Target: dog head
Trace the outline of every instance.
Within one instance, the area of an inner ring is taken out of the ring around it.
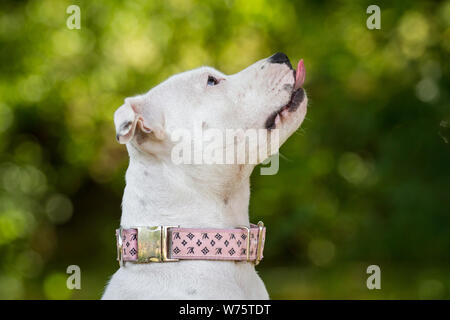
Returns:
[[[302,59],[299,63],[297,70],[293,69],[287,56],[281,52],[270,57],[262,60],[233,75],[226,75],[210,67],[203,67],[173,76],[144,94],[126,99],[124,104],[115,112],[114,119],[118,141],[158,157],[170,154],[169,150],[174,146],[170,139],[173,132],[181,128],[192,133],[199,124],[202,129],[213,128],[222,131],[229,129],[256,130],[279,131],[279,146],[299,127],[305,116],[307,107],[307,98],[302,86],[306,75]]]

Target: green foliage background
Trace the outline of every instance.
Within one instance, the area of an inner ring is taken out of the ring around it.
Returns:
[[[98,299],[110,275],[116,270],[114,229],[118,226],[127,158],[125,148],[116,143],[112,115],[125,97],[146,91],[172,74],[203,65],[211,65],[229,74],[278,51],[286,52],[294,62],[303,57],[307,71],[305,87],[310,98],[310,106],[301,130],[283,146],[279,174],[271,176],[252,175],[251,220],[264,220],[269,229],[264,259],[258,268],[273,298],[305,299],[328,298],[449,298],[450,206],[449,97],[450,1],[378,1],[381,11],[381,30],[367,30],[366,25],[368,1],[299,1],[241,0],[213,1],[176,0],[164,1],[85,1],[37,0],[33,1],[2,1],[0,19],[0,298]],[[72,264],[80,265],[82,273],[82,290],[66,290],[66,267]],[[372,264],[380,265],[382,273],[382,290],[366,289],[366,267]],[[66,8],[73,3],[81,7],[81,30],[68,30]]]

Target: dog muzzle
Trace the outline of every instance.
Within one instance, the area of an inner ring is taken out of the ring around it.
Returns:
[[[214,260],[245,261],[257,264],[262,261],[266,229],[261,221],[256,224],[227,229],[203,228],[181,228],[177,226],[166,226],[138,227],[126,229],[120,228],[116,230],[117,246],[117,257],[120,267],[124,266],[124,262],[140,263],[163,262],[172,262],[182,260]]]

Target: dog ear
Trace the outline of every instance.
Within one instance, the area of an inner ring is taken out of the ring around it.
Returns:
[[[146,98],[143,96],[136,96],[138,97],[126,98],[125,103],[117,109],[114,115],[114,121],[116,129],[116,138],[119,143],[126,144],[134,137],[137,126],[143,133],[152,134],[157,140],[163,140],[165,136],[163,128],[161,124],[162,121],[158,121],[157,111],[147,110],[151,107],[146,102]]]

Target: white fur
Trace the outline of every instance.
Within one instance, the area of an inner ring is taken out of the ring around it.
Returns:
[[[116,111],[115,120],[119,142],[126,143],[130,159],[123,198],[121,225],[125,228],[140,226],[177,225],[184,227],[226,228],[249,224],[248,210],[250,191],[249,177],[255,165],[174,165],[169,154],[173,144],[170,139],[170,133],[179,128],[191,130],[200,121],[204,127],[224,129],[263,129],[268,116],[288,103],[295,80],[291,70],[284,64],[274,64],[265,59],[236,74],[227,76],[207,66],[173,76],[143,95],[126,99],[125,104]],[[269,299],[268,293],[253,264],[245,262],[219,261],[194,261],[140,264],[127,263],[113,275],[103,295],[103,299]],[[280,145],[299,127],[306,113],[307,96],[294,113],[286,114],[277,120],[277,127],[280,131]],[[206,86],[209,74],[221,80],[217,86]],[[270,241],[270,225],[268,229],[268,241]]]

